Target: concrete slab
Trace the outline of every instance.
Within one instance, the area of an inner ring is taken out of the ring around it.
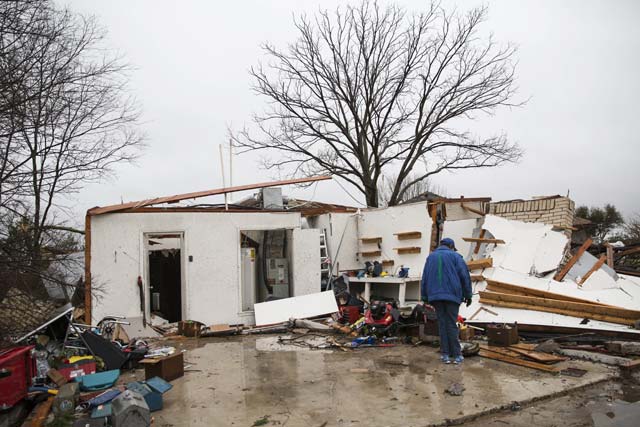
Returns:
[[[478,357],[466,359],[462,366],[444,365],[439,362],[437,349],[402,345],[392,348],[370,348],[347,352],[335,351],[272,351],[262,351],[265,337],[237,337],[181,341],[184,347],[196,346],[185,353],[185,363],[189,365],[184,377],[173,381],[173,389],[165,395],[164,410],[154,413],[157,426],[250,426],[266,416],[270,424],[313,427],[380,425],[385,426],[420,426],[443,424],[446,420],[469,417],[506,407],[514,401],[526,402],[607,380],[616,373],[614,369],[585,362],[564,362],[589,371],[583,378],[557,376]],[[465,389],[461,397],[451,396],[444,392],[452,383],[461,383]],[[366,368],[369,372],[351,372],[351,368]]]

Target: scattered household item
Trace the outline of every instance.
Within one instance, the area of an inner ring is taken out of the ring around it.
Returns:
[[[106,389],[114,385],[120,375],[120,371],[116,369],[83,376],[75,378],[75,381],[79,383],[81,391],[97,391]]]
[[[112,401],[112,423],[113,427],[143,427],[150,426],[151,420],[149,408],[143,397],[139,394],[130,390],[127,390]]]
[[[145,368],[145,379],[148,380],[154,377],[159,377],[167,381],[171,381],[184,375],[184,361],[182,352],[177,352],[177,353],[167,356],[159,358],[146,358],[140,362]]]
[[[163,394],[170,390],[173,386],[171,384],[159,377],[154,377],[144,382],[132,382],[127,385],[127,389],[137,392],[143,397],[148,406],[150,411],[152,412],[163,409]]]
[[[77,400],[79,393],[79,384],[74,382],[65,384],[59,389],[57,394],[54,399],[52,409],[57,416],[61,416],[67,414],[72,414],[75,409]]]
[[[8,409],[12,407],[21,400],[27,396],[28,389],[32,384],[32,378],[35,374],[35,365],[31,355],[32,346],[20,346],[0,351],[0,380],[0,410]]]
[[[178,322],[178,334],[187,337],[200,337],[201,329],[203,325],[202,323],[190,320],[185,320],[187,321],[182,321]]]
[[[96,362],[93,357],[89,356],[88,358],[85,357],[78,359],[76,357],[74,362],[66,363],[59,366],[58,367],[57,371],[68,381],[74,380],[75,378],[96,373]]]
[[[519,340],[517,324],[510,325],[508,324],[488,324],[486,330],[489,344],[499,346],[508,346],[519,343]]]
[[[107,370],[113,370],[120,369],[127,360],[127,355],[114,343],[88,330],[82,333],[81,336],[92,353],[101,358],[104,362]]]

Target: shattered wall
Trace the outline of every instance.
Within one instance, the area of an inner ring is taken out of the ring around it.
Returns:
[[[518,200],[498,202],[494,202],[490,204],[490,213],[505,218],[519,220],[525,222],[538,222],[551,225],[565,229],[570,229],[573,223],[575,204],[572,200],[566,197],[556,196],[540,198],[530,200]]]

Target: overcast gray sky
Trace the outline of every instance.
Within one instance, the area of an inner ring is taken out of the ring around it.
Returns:
[[[577,204],[600,205],[613,202],[627,215],[640,211],[640,146],[638,104],[640,96],[640,1],[518,1],[502,0],[488,2],[444,1],[443,6],[463,9],[485,3],[489,6],[489,18],[484,28],[493,32],[497,41],[519,44],[518,86],[521,98],[532,97],[524,107],[479,119],[472,127],[490,135],[504,131],[527,151],[521,163],[496,169],[474,170],[439,175],[433,180],[451,196],[490,196],[496,200],[569,193]],[[265,100],[251,94],[248,69],[261,58],[259,45],[267,40],[282,48],[296,37],[291,15],[303,12],[312,13],[320,7],[332,9],[342,1],[260,1],[58,0],[75,11],[95,15],[109,33],[108,42],[136,68],[131,80],[131,90],[141,103],[148,147],[136,165],[118,166],[116,179],[87,187],[72,203],[78,214],[93,206],[222,186],[217,145],[226,142],[227,125],[238,128],[249,122],[250,114],[263,108]],[[234,185],[270,180],[274,176],[259,168],[256,156],[247,155],[234,159]],[[346,204],[355,204],[335,183],[321,182],[316,188],[289,190],[293,195]],[[425,1],[397,1],[409,10],[420,11]]]

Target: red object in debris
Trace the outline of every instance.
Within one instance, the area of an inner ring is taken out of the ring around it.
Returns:
[[[7,409],[13,406],[27,396],[28,390],[32,383],[32,378],[35,372],[35,363],[31,356],[31,350],[35,347],[31,346],[21,346],[8,349],[0,352],[0,409]]]
[[[353,324],[361,317],[360,312],[358,306],[340,306],[339,309],[341,317],[345,319],[349,324]]]
[[[57,368],[60,373],[69,381],[73,381],[75,378],[80,377],[87,375],[96,373],[96,362],[93,360],[80,360],[72,364],[64,364]]]

